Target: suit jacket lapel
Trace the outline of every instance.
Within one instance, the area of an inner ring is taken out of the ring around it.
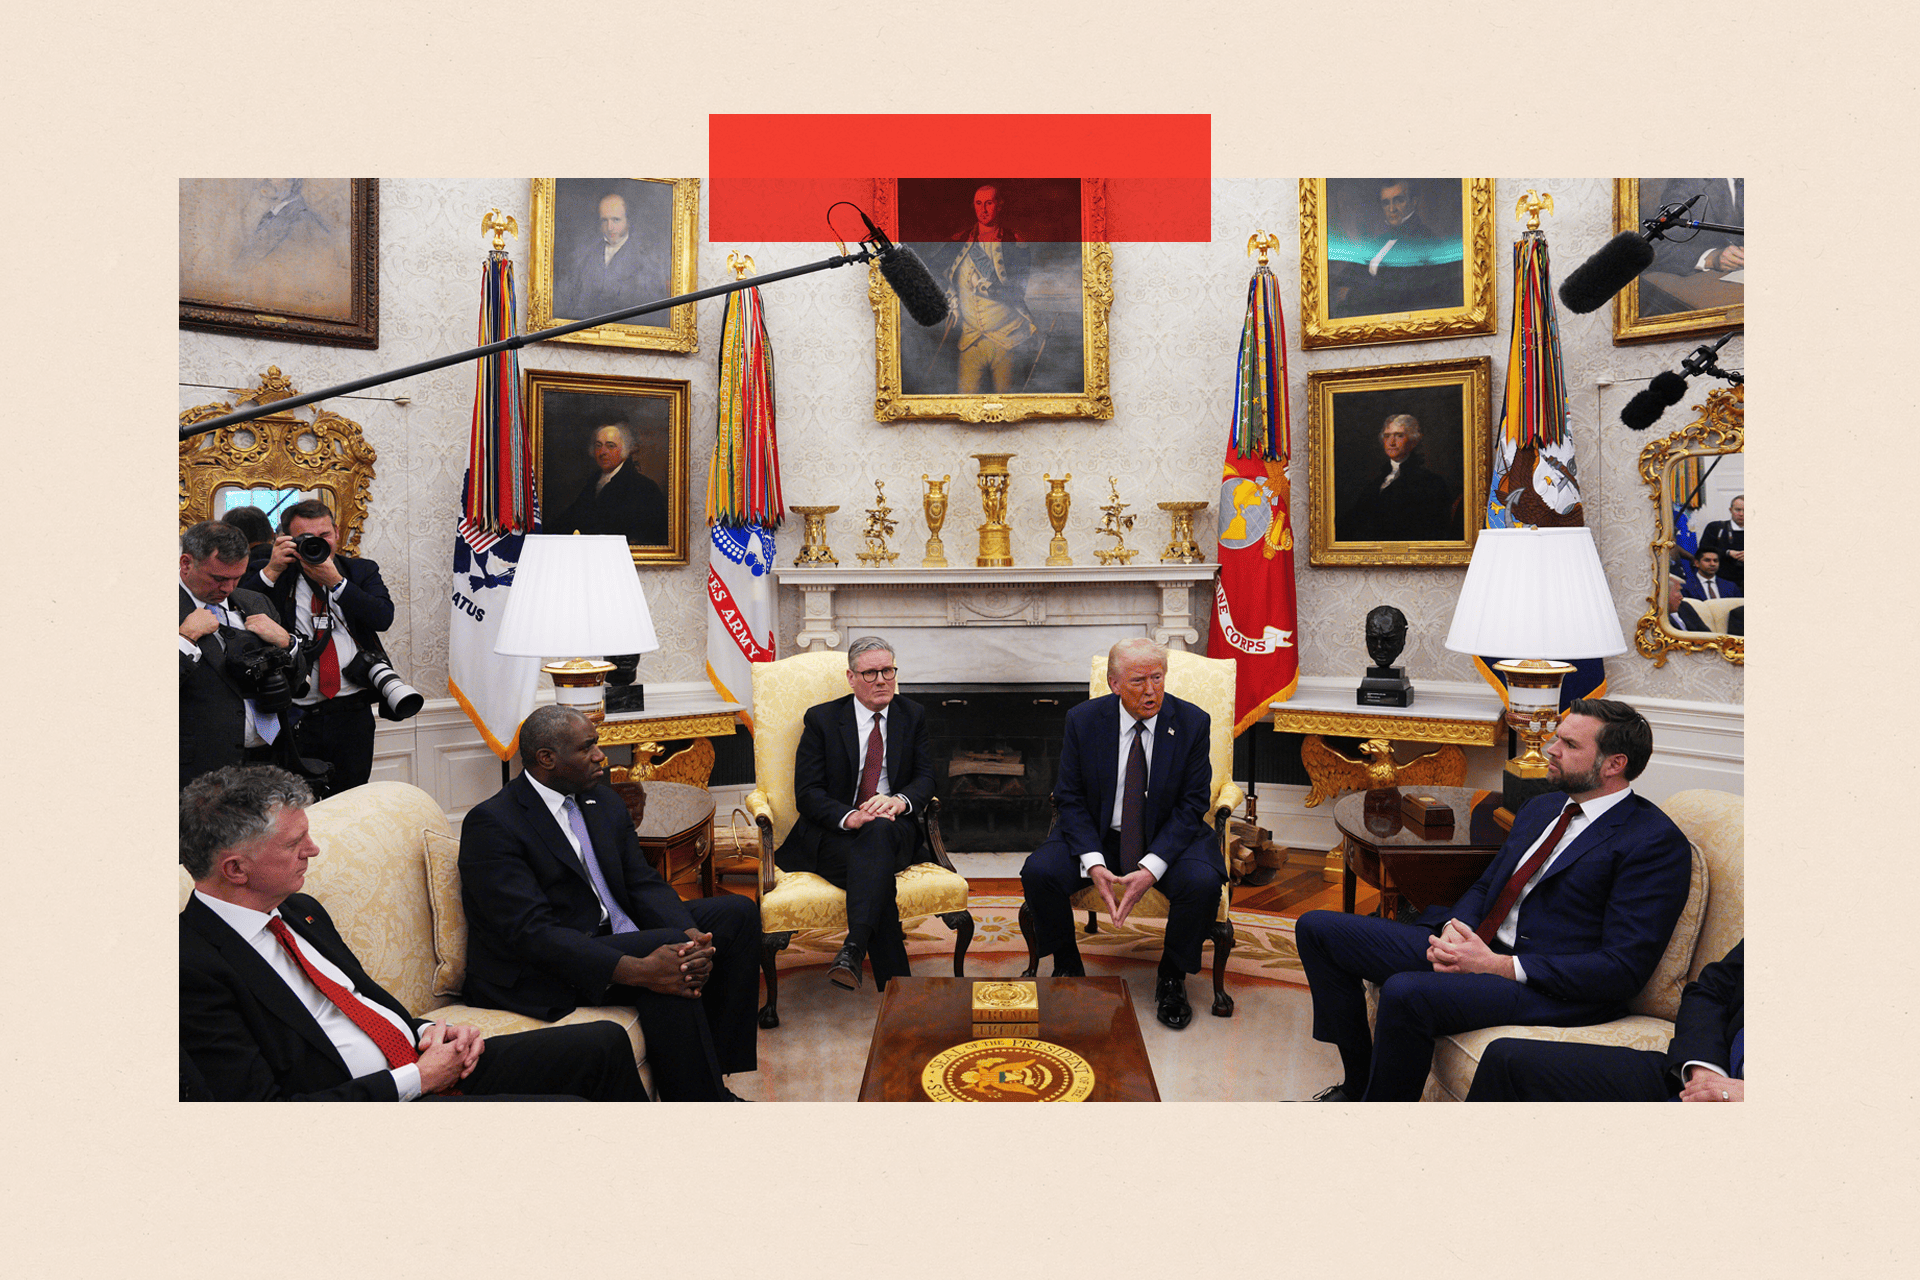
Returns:
[[[1119,780],[1118,769],[1118,748],[1123,717],[1118,695],[1109,695],[1112,701],[1099,710],[1095,736],[1098,747],[1092,775],[1095,828],[1095,834],[1103,836],[1113,819],[1115,795]]]
[[[283,978],[228,924],[196,898],[190,898],[182,918],[220,953],[222,957],[242,978],[262,1006],[336,1064],[343,1075],[350,1075],[335,1046]],[[297,928],[295,932],[304,941],[311,941],[308,934]]]
[[[225,653],[221,640],[211,633],[196,642],[202,657],[216,677],[237,696],[246,699],[245,691],[240,688],[226,668]],[[184,620],[198,606],[182,584],[179,589],[180,621]],[[236,630],[222,623],[218,629],[222,632],[232,633]]]
[[[1602,847],[1611,839],[1614,832],[1625,820],[1634,801],[1631,796],[1615,803],[1596,819],[1590,821],[1577,837],[1570,841],[1554,860],[1542,880],[1558,875],[1590,851]]]
[[[1188,745],[1179,737],[1175,724],[1175,700],[1169,695],[1164,699],[1156,721],[1149,775],[1149,784],[1145,819],[1149,836],[1157,831],[1163,814],[1170,811],[1169,796],[1177,771],[1176,760]]]
[[[581,861],[561,830],[558,821],[523,773],[514,779],[513,789],[525,813],[525,820],[541,846],[557,861],[578,877],[592,892],[592,885]],[[583,807],[583,815],[588,811]]]

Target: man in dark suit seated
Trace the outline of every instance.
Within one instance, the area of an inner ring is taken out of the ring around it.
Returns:
[[[1731,499],[1728,520],[1712,521],[1707,524],[1699,539],[1698,551],[1714,551],[1720,556],[1719,577],[1732,585],[1724,594],[1744,596],[1744,494]]]
[[[776,861],[781,870],[817,873],[847,893],[848,937],[827,974],[830,982],[850,990],[860,986],[862,961],[870,954],[876,985],[884,990],[889,979],[911,973],[895,897],[895,874],[916,862],[922,842],[918,819],[934,791],[933,759],[923,708],[896,694],[898,674],[891,645],[879,636],[863,636],[851,642],[847,654],[850,695],[808,709],[796,755],[794,788],[799,818],[777,852]]]
[[[1665,814],[1629,789],[1652,755],[1652,731],[1643,716],[1622,702],[1583,698],[1570,705],[1548,747],[1549,776],[1563,792],[1538,796],[1519,811],[1504,847],[1477,882],[1451,908],[1433,907],[1412,924],[1328,911],[1308,912],[1299,920],[1295,938],[1314,1004],[1314,1038],[1338,1046],[1346,1076],[1316,1099],[1326,1101],[1417,1101],[1439,1036],[1494,1025],[1587,1025],[1616,1019],[1652,975],[1687,899],[1691,876],[1689,842]],[[1376,1023],[1369,1033],[1362,981],[1381,984]]]
[[[518,734],[523,773],[468,813],[462,824],[459,860],[469,933],[467,1001],[554,1022],[581,1005],[632,1005],[641,1021],[657,1095],[664,1101],[737,1101],[721,1077],[756,1067],[759,912],[753,899],[730,894],[685,903],[647,862],[621,795],[602,782],[606,766],[594,723],[570,708],[545,705],[526,717]]]
[[[1184,976],[1200,970],[1202,946],[1215,915],[1226,873],[1212,828],[1205,821],[1211,781],[1209,713],[1164,691],[1168,651],[1147,638],[1132,638],[1111,647],[1106,675],[1113,693],[1082,704],[1068,712],[1055,792],[1059,816],[1047,839],[1028,858],[1021,873],[1026,902],[1032,911],[1038,952],[1054,956],[1054,976],[1083,976],[1084,970],[1073,934],[1070,897],[1090,882],[1097,888],[1115,926],[1122,924],[1150,886],[1167,896],[1170,908],[1156,987],[1156,1017],[1175,1031],[1189,1025],[1193,1013],[1184,991]]]
[[[1733,1102],[1744,1101],[1744,941],[1740,942],[1721,960],[1703,967],[1700,976],[1683,991],[1672,1038],[1665,1052],[1614,1046],[1504,1038],[1493,1040],[1484,1052],[1466,1101],[1642,1101]]]
[[[180,861],[194,881],[194,893],[179,918],[179,988],[182,1100],[405,1101],[423,1097],[492,1098],[559,1096],[609,1101],[646,1100],[627,1035],[607,1021],[484,1039],[473,1027],[416,1018],[366,974],[318,901],[302,893],[306,863],[319,852],[308,833],[309,788],[293,775],[272,766],[228,766],[199,777],[180,795]]]
[[[1700,601],[1739,596],[1743,588],[1735,584],[1731,584],[1719,576],[1720,556],[1716,551],[1703,549],[1696,552],[1692,567],[1688,571],[1683,589],[1683,598]]]
[[[246,762],[297,765],[292,734],[282,720],[294,694],[306,686],[305,658],[265,597],[237,587],[247,570],[248,539],[236,526],[203,520],[182,533],[178,600],[179,668],[179,784],[224,765]]]
[[[328,795],[363,784],[370,779],[375,744],[375,692],[356,680],[355,658],[364,653],[382,664],[387,660],[379,635],[392,625],[396,609],[375,561],[338,553],[339,535],[332,512],[319,500],[306,500],[284,509],[267,560],[249,572],[243,585],[264,595],[300,638],[313,672],[306,693],[297,696],[289,717],[300,754],[329,762]],[[310,535],[326,542],[327,555],[311,562],[296,553],[299,540]]]

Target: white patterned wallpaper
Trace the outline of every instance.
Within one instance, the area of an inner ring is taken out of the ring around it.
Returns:
[[[850,565],[874,478],[883,479],[902,529],[893,542],[903,564],[917,564],[926,534],[919,501],[921,474],[952,474],[954,502],[942,535],[953,563],[970,563],[979,516],[971,452],[1014,452],[1009,505],[1017,563],[1039,564],[1048,550],[1041,475],[1072,472],[1073,511],[1066,531],[1076,562],[1090,562],[1108,475],[1140,518],[1130,544],[1156,557],[1168,531],[1158,500],[1213,498],[1225,444],[1236,348],[1251,267],[1243,246],[1256,227],[1297,245],[1297,179],[1288,179],[1216,180],[1211,244],[1117,244],[1111,334],[1113,420],[976,426],[927,422],[887,426],[873,421],[873,323],[860,266],[769,285],[762,296],[776,355],[779,430],[787,503],[842,505],[828,525],[836,555]],[[1295,257],[1275,264],[1288,317],[1302,670],[1306,675],[1360,674],[1364,614],[1382,602],[1404,610],[1411,629],[1403,662],[1413,680],[1475,681],[1472,663],[1442,646],[1463,569],[1317,569],[1307,566],[1306,377],[1309,371],[1466,356],[1492,356],[1496,401],[1505,376],[1515,198],[1530,188],[1552,193],[1558,214],[1545,219],[1557,281],[1612,235],[1610,179],[1499,179],[1495,203],[1500,335],[1300,353]],[[473,346],[484,213],[496,206],[530,226],[528,180],[386,180],[381,181],[381,348],[363,351],[181,332],[180,382],[250,387],[268,364],[278,365],[303,392]],[[389,642],[397,667],[428,696],[445,696],[451,530],[467,448],[474,375],[469,364],[377,388],[329,406],[361,423],[380,460],[362,552],[380,562],[399,609]],[[1628,638],[1645,605],[1654,510],[1636,473],[1638,451],[1661,431],[1686,423],[1691,395],[1648,433],[1620,426],[1616,406],[1654,374],[1675,367],[1697,341],[1614,347],[1610,309],[1559,318],[1584,499]],[[522,350],[523,367],[691,380],[690,565],[640,570],[662,647],[642,661],[643,680],[692,680],[702,677],[705,647],[703,493],[715,413],[716,351],[723,299],[698,303],[700,351],[684,356],[547,343]],[[1675,654],[1661,670],[1634,654],[1612,661],[1608,672],[1616,695],[1742,703],[1743,672],[1712,655]],[[749,251],[764,273],[828,257],[830,245],[706,245],[703,203],[700,283],[723,281],[727,250]],[[797,601],[783,599],[779,639],[784,650],[798,626]],[[221,392],[182,385],[181,407],[227,398]],[[799,549],[799,518],[780,532],[783,563]],[[1740,369],[1744,343],[1736,336],[1720,363]],[[525,237],[511,244],[526,293]],[[1211,509],[1195,519],[1204,543],[1214,527]],[[1601,381],[1638,381],[1609,391],[1603,417]]]

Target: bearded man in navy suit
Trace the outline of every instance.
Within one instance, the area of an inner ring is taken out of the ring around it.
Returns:
[[[1516,816],[1507,844],[1476,883],[1450,908],[1435,907],[1411,924],[1327,911],[1308,912],[1299,921],[1295,938],[1314,1001],[1314,1038],[1338,1046],[1346,1077],[1317,1101],[1414,1101],[1420,1096],[1437,1036],[1499,1024],[1586,1026],[1618,1018],[1652,975],[1687,899],[1691,877],[1689,842],[1668,817],[1629,787],[1652,755],[1652,731],[1643,716],[1622,702],[1582,698],[1568,708],[1548,748],[1549,776],[1563,791],[1534,798]],[[1375,1029],[1368,1030],[1363,980],[1381,984]]]
[[[1175,1031],[1191,1023],[1192,1011],[1184,990],[1184,976],[1200,970],[1202,945],[1214,919],[1225,874],[1213,831],[1205,821],[1211,778],[1208,712],[1164,692],[1168,651],[1144,637],[1120,641],[1110,649],[1107,676],[1114,693],[1084,703],[1068,712],[1055,793],[1059,815],[1052,832],[1022,867],[1023,890],[1036,928],[1036,952],[1054,956],[1054,976],[1085,975],[1073,934],[1070,896],[1091,881],[1118,927],[1150,887],[1158,888],[1171,904],[1156,988],[1156,1017]],[[1130,805],[1129,791],[1137,793],[1137,809]],[[1142,760],[1133,764],[1136,740]]]

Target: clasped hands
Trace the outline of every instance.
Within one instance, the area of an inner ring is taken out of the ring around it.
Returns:
[[[1744,1080],[1723,1075],[1703,1065],[1693,1065],[1688,1069],[1686,1082],[1677,1099],[1683,1102],[1740,1102],[1744,1100]]]
[[[1441,933],[1429,939],[1426,957],[1436,973],[1488,973],[1512,979],[1514,975],[1511,957],[1495,953],[1479,935],[1455,919],[1448,919]]]
[[[716,949],[712,943],[712,935],[690,927],[685,931],[689,941],[685,943],[663,944],[645,957],[623,956],[616,965],[613,981],[622,985],[639,987],[659,993],[694,998],[699,997],[711,971]]]
[[[435,1022],[421,1031],[417,1047],[419,1056],[417,1062],[423,1093],[439,1093],[467,1077],[474,1069],[485,1046],[484,1037],[471,1025]]]
[[[876,818],[893,819],[907,810],[906,802],[895,796],[876,794],[860,804],[843,819],[843,829],[851,831],[858,829]]]
[[[1153,873],[1145,868],[1138,868],[1124,876],[1115,876],[1105,865],[1096,863],[1088,870],[1089,877],[1102,898],[1113,924],[1119,927],[1155,880]]]

